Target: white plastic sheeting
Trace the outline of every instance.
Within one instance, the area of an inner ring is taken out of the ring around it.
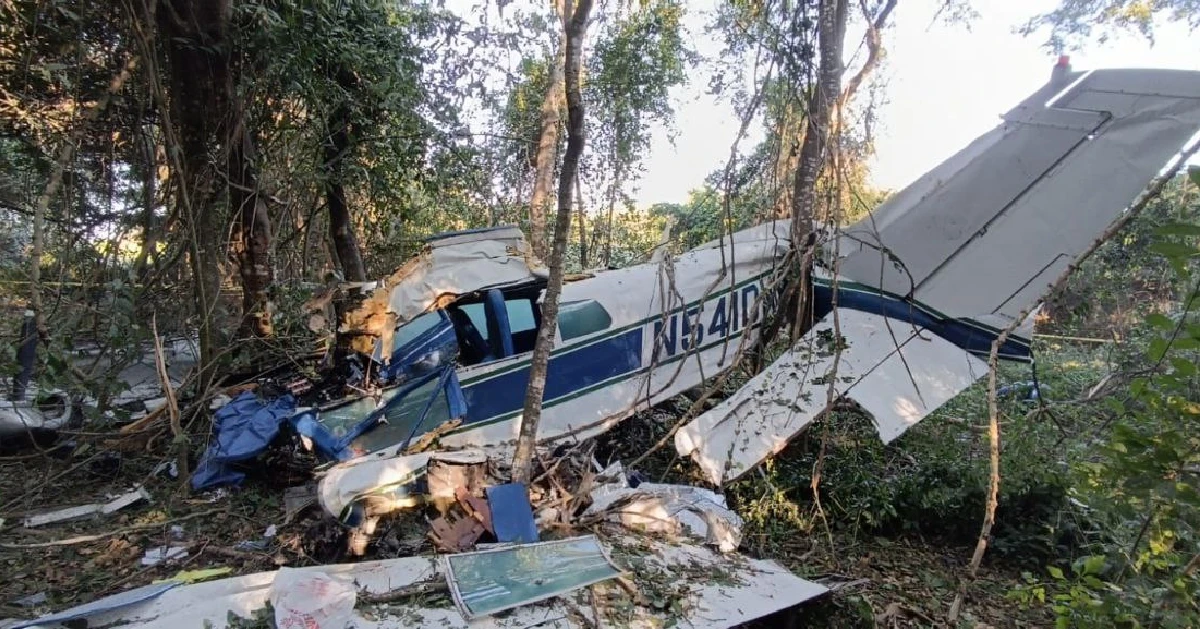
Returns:
[[[882,440],[889,442],[987,373],[987,364],[946,340],[902,322],[867,313],[838,308],[837,321],[845,345],[835,364],[833,312],[811,329],[798,344],[726,400],[678,430],[674,440],[679,455],[692,457],[714,485],[734,480],[777,451],[815,419],[827,406],[829,380],[834,380],[835,396],[849,396],[872,415]]]

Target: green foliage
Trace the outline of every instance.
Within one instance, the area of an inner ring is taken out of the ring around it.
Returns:
[[[657,0],[637,8],[625,19],[612,22],[601,33],[588,67],[585,98],[588,112],[595,122],[589,138],[593,154],[604,157],[598,167],[626,173],[649,148],[651,124],[668,122],[673,114],[668,98],[670,89],[686,81],[685,69],[690,53],[684,46],[680,30],[684,6],[673,0]]]
[[[656,204],[650,208],[650,213],[656,216],[671,217],[675,221],[672,231],[672,240],[679,250],[686,250],[716,239],[722,235],[748,227],[761,207],[751,201],[739,198],[731,205],[729,221],[727,220],[723,203],[723,196],[710,185],[698,190],[691,191],[687,204]]]
[[[1196,488],[1200,459],[1200,386],[1200,327],[1194,311],[1199,305],[1194,261],[1198,253],[1195,196],[1174,196],[1185,203],[1186,221],[1165,222],[1148,234],[1148,249],[1160,256],[1159,265],[1169,270],[1183,287],[1175,313],[1148,313],[1130,336],[1137,351],[1122,359],[1134,375],[1123,395],[1106,401],[1112,426],[1086,451],[1080,450],[1072,468],[1072,496],[1088,508],[1102,534],[1078,554],[1047,568],[1049,579],[1032,575],[1012,596],[1027,605],[1046,603],[1053,608],[1060,626],[1098,625],[1123,627],[1160,626],[1192,626],[1200,621],[1197,603],[1200,587],[1195,572],[1200,561],[1200,493]]]
[[[325,157],[322,150],[334,116],[343,115],[348,119],[351,142],[341,170],[350,210],[364,236],[361,245],[369,267],[379,274],[390,272],[396,261],[392,255],[376,256],[376,252],[394,252],[410,236],[404,224],[417,217],[424,225],[433,204],[428,197],[451,197],[467,177],[456,177],[463,169],[435,169],[447,162],[461,163],[460,149],[438,130],[457,124],[458,98],[426,79],[428,67],[440,61],[424,44],[457,31],[460,20],[421,3],[366,0],[315,3],[277,0],[265,3],[238,3],[239,44],[247,63],[256,69],[244,76],[243,92],[255,106],[253,125],[262,139],[264,153],[289,152],[298,144],[308,150],[304,160],[263,163],[263,180],[296,183],[293,194],[304,190],[314,200],[321,199]]]
[[[1048,298],[1043,313],[1048,319],[1048,330],[1057,334],[1107,338],[1123,336],[1148,315],[1168,309],[1185,297],[1187,285],[1181,282],[1177,268],[1173,274],[1170,264],[1188,251],[1188,236],[1195,232],[1195,221],[1200,218],[1200,192],[1181,178],[1169,184],[1160,197],[1152,202],[1115,238],[1101,246],[1086,264],[1070,277],[1061,291]]]
[[[1059,0],[1058,6],[1051,11],[1037,15],[1024,25],[1023,32],[1027,35],[1037,32],[1044,28],[1049,28],[1047,45],[1059,50],[1070,44],[1093,37],[1101,43],[1105,42],[1114,31],[1133,30],[1153,41],[1155,21],[1160,18],[1187,23],[1193,29],[1200,25],[1200,3],[1195,0]]]
[[[800,438],[764,469],[771,486],[786,490],[788,498],[800,504],[811,504],[810,478],[825,442],[821,484],[821,502],[831,527],[850,536],[899,536],[915,534],[950,545],[972,545],[978,533],[988,485],[987,437],[979,425],[987,412],[986,386],[982,382],[958,397],[889,446],[881,443],[869,418],[853,413],[836,413],[821,426]],[[1031,412],[1031,403],[1011,397],[1001,400],[1006,422],[1001,466],[1003,477],[996,527],[991,544],[992,553],[1019,563],[1051,558],[1076,542],[1078,524],[1063,515],[1068,508],[1068,473],[1053,445],[1062,437],[1054,423]],[[731,490],[744,500],[760,495],[763,481],[749,477],[736,483]],[[1048,374],[1042,385],[1050,391],[1063,391],[1077,375],[1066,372]],[[1018,366],[1005,368],[1005,381],[1028,378],[1027,372]]]

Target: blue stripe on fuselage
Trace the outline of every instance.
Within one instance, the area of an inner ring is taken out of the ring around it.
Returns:
[[[543,400],[548,401],[568,395],[614,377],[633,372],[641,368],[643,335],[643,326],[638,326],[622,333],[551,356]],[[517,412],[522,408],[529,379],[530,366],[527,364],[519,368],[493,377],[484,376],[481,380],[462,386],[468,410],[464,425],[490,420],[503,415]]]
[[[926,329],[976,356],[988,357],[998,334],[967,320],[939,317],[931,314],[917,305],[881,291],[863,290],[839,287],[837,293],[837,307],[880,315]],[[833,287],[827,283],[814,283],[814,320],[819,320],[833,310]],[[1010,360],[1023,361],[1033,360],[1029,343],[1011,335],[1000,349],[999,356]]]

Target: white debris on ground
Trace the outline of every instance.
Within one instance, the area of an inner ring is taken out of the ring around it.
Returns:
[[[27,528],[32,528],[54,523],[58,523],[96,516],[108,515],[144,501],[149,502],[153,500],[146,488],[139,486],[134,490],[114,498],[106,504],[91,504],[71,507],[33,515],[24,519],[23,526]]]
[[[734,552],[741,543],[743,521],[737,514],[728,508],[723,497],[707,489],[671,484],[642,483],[635,488],[620,484],[607,484],[597,487],[591,494],[593,502],[582,516],[605,515],[608,520],[635,530],[693,537],[717,548],[724,553]]]

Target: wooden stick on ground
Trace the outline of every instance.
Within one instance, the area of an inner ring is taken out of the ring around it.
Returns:
[[[188,462],[189,451],[186,437],[181,426],[180,413],[175,393],[171,385],[165,362],[163,347],[157,330],[155,313],[152,317],[152,333],[154,338],[155,354],[155,364],[163,393],[167,400],[166,408],[168,412],[172,434],[172,450],[176,452],[179,475],[184,493],[186,494],[190,478]]]
[[[11,549],[38,549],[72,545],[98,541],[107,538],[137,531],[160,528],[164,526],[218,513],[225,509],[212,509],[161,522],[136,525],[100,534],[78,536],[71,538],[40,543],[21,544],[17,543],[0,543],[0,548]]]

